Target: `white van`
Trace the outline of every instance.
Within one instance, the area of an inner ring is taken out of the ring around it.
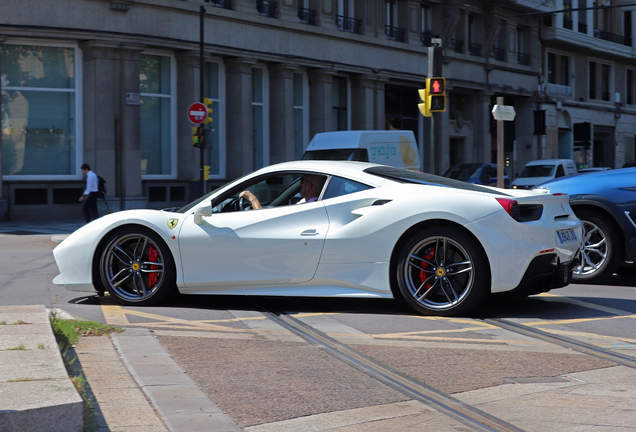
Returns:
[[[552,179],[570,175],[577,174],[577,169],[573,160],[567,159],[548,159],[544,160],[529,161],[511,184],[512,189],[530,189],[539,184]]]
[[[345,160],[369,162],[393,166],[414,171],[421,171],[419,152],[415,140],[413,132],[409,130],[392,131],[360,130],[356,131],[342,131],[317,133],[309,144],[303,156],[303,160]]]

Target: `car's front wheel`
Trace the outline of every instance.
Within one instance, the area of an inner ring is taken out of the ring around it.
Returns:
[[[459,230],[450,227],[426,228],[419,232],[406,242],[399,257],[397,269],[397,278],[399,290],[405,301],[417,311],[426,315],[453,316],[462,314],[478,306],[488,293],[490,278],[489,266],[484,252],[476,240]]]
[[[598,213],[586,210],[575,210],[575,214],[583,222],[584,230],[584,237],[583,242],[577,254],[579,265],[573,270],[572,283],[596,283],[611,276],[617,268],[621,261],[619,255],[619,239],[617,230]]]
[[[118,302],[127,305],[149,305],[156,304],[166,299],[176,292],[176,281],[174,260],[166,244],[156,233],[144,227],[137,226],[123,228],[114,232],[107,238],[99,259],[99,277],[104,289],[108,291]]]

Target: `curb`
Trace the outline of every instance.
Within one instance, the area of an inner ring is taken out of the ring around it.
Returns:
[[[0,306],[0,335],[0,402],[0,430],[4,432],[20,432],[32,430],[41,430],[42,425],[47,425],[48,432],[81,432],[83,428],[83,401],[69,377],[67,372],[50,324],[48,312],[43,305],[30,305],[28,306]]]

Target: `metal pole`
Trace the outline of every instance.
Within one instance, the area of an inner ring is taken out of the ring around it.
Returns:
[[[204,28],[204,22],[205,14],[206,10],[205,5],[201,5],[200,8],[200,96],[199,101],[203,104],[204,96]],[[200,171],[202,190],[202,195],[206,193],[206,184],[203,173],[204,171],[204,162],[205,154],[203,145],[201,145],[200,150]],[[201,126],[205,128],[205,124]]]
[[[497,120],[497,188],[504,188],[504,120]],[[504,105],[504,97],[497,97],[497,105]]]

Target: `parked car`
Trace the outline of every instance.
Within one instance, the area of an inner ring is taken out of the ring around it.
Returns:
[[[493,293],[536,294],[569,284],[574,260],[584,229],[570,208],[567,197],[489,188],[437,176],[369,163],[340,161],[294,161],[266,167],[220,188],[177,211],[131,210],[106,215],[78,229],[52,251],[61,274],[52,281],[73,291],[109,292],[120,304],[149,305],[167,300],[172,293],[199,294],[378,298],[402,298],[416,310],[428,315],[458,315],[476,307],[485,297]],[[324,176],[325,183],[317,201],[295,205],[305,175]],[[263,208],[255,211],[238,196],[245,189],[255,194]]]
[[[474,184],[493,186],[497,186],[497,165],[490,163],[466,163],[451,166],[442,176],[454,179]],[[505,170],[504,171],[504,187],[507,188],[510,186],[510,179]]]
[[[545,160],[537,160],[528,162],[521,171],[512,183],[512,189],[530,189],[539,184],[549,180],[565,176],[577,174],[577,169],[573,160],[567,159],[549,159]]]
[[[574,270],[573,281],[579,283],[596,283],[610,276],[615,272],[625,275],[636,275],[636,201],[636,168],[624,168],[568,177],[550,181],[538,186],[533,190],[551,193],[567,193],[570,197],[570,204],[575,213],[583,222],[585,229],[585,239],[577,256],[580,263]]]

